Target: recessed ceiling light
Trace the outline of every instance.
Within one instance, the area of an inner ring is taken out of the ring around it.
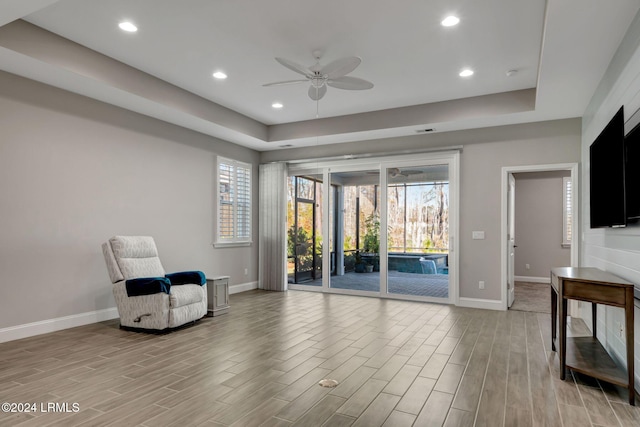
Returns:
[[[275,109],[279,109],[283,108],[283,104],[278,102],[276,102],[272,104],[272,107]]]
[[[124,21],[119,24],[120,29],[124,30],[122,31],[132,32],[136,32],[138,29],[134,24],[128,21]]]
[[[447,27],[453,26],[457,25],[460,21],[460,19],[458,17],[451,15],[449,16],[447,16],[442,22],[441,20],[441,25]]]
[[[470,69],[463,69],[459,74],[459,76],[464,77],[468,77],[474,74],[474,71]]]
[[[227,77],[227,76],[224,72],[220,71],[217,71],[213,73],[213,77],[217,79],[226,79]]]

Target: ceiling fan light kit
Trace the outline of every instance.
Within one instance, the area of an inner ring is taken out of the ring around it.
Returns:
[[[316,59],[316,63],[310,67],[305,67],[293,61],[284,58],[276,57],[275,60],[285,67],[299,74],[303,75],[306,79],[280,81],[271,83],[264,84],[265,87],[286,85],[304,83],[310,82],[310,86],[308,91],[308,95],[312,100],[316,101],[322,98],[327,93],[327,86],[345,90],[366,90],[374,87],[373,83],[363,79],[346,75],[356,69],[361,63],[361,58],[357,57],[347,57],[336,60],[324,66],[320,65],[320,51],[315,51],[314,55]]]

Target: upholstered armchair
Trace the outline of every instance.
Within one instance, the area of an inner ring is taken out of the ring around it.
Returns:
[[[194,271],[166,274],[160,261],[155,243],[152,237],[144,236],[115,236],[101,246],[111,281],[113,285],[113,291],[122,327],[150,330],[160,330],[177,327],[202,318],[207,312],[206,277],[201,271]]]

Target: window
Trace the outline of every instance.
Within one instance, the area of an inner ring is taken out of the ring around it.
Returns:
[[[572,182],[570,177],[563,177],[563,230],[562,247],[570,247],[572,239]]]
[[[247,244],[251,243],[251,165],[220,157],[217,162],[218,178],[218,214],[216,246]]]

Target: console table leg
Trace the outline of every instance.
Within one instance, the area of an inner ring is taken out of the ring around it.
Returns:
[[[559,315],[560,319],[559,336],[560,358],[559,356],[560,370],[560,379],[565,381],[566,361],[566,331],[567,321],[566,317],[567,315],[567,299],[560,296],[560,304]]]
[[[633,290],[628,288],[627,292],[625,312],[626,338],[625,346],[626,344],[627,362],[628,381],[629,403],[630,405],[635,406],[634,368],[634,324],[633,315],[634,311],[633,296]]]
[[[556,351],[555,341],[557,334],[557,313],[558,309],[557,300],[557,294],[552,285],[551,288],[551,328],[552,326],[551,336],[552,340],[551,345],[552,351]]]

